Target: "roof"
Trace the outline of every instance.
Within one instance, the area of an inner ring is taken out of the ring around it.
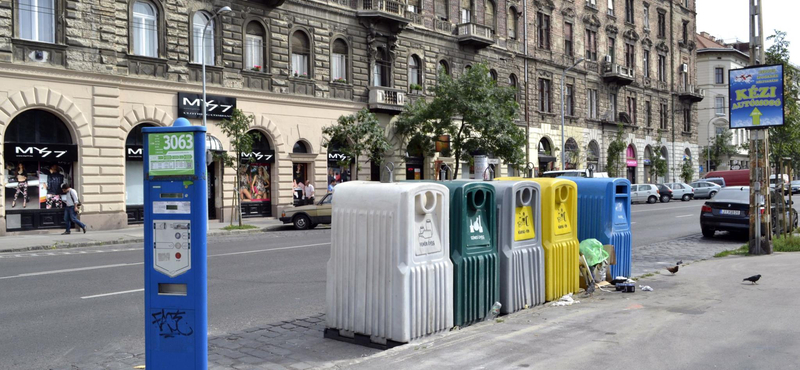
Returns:
[[[695,37],[697,45],[697,53],[716,52],[726,52],[738,54],[744,58],[749,60],[749,54],[740,50],[744,46],[740,44],[735,44],[731,45],[720,43],[721,39],[717,39],[705,32],[699,34],[695,34]]]
[[[721,49],[727,47],[723,44],[718,42],[710,36],[706,36],[708,33],[703,32],[703,34],[696,34],[695,36],[698,50],[703,49],[711,48],[716,49]]]

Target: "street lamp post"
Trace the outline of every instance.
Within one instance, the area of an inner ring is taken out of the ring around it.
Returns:
[[[211,17],[206,21],[203,30],[201,38],[201,44],[199,47],[201,48],[202,76],[202,95],[203,100],[202,105],[202,121],[204,128],[207,123],[207,115],[206,92],[206,46],[205,42],[206,38],[206,33],[209,26],[215,18],[224,13],[231,12],[232,10],[229,6],[225,6],[220,9]]]
[[[561,86],[561,170],[565,170],[565,132],[564,134],[565,126],[565,118],[564,95],[564,86],[565,76],[568,71],[573,69],[586,59],[580,57],[573,65],[567,68],[562,71]]]

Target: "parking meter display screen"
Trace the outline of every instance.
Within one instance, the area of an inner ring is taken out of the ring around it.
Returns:
[[[194,162],[194,142],[192,133],[154,133],[148,135],[149,176],[191,176],[195,175]]]

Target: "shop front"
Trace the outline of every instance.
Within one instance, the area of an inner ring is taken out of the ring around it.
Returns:
[[[636,184],[637,169],[638,163],[636,156],[635,148],[631,145],[627,146],[626,155],[627,178],[632,184]]]
[[[128,224],[141,224],[144,220],[144,200],[143,185],[144,181],[143,154],[143,141],[142,128],[156,126],[149,123],[141,123],[133,128],[128,134],[125,146],[125,204]]]
[[[33,109],[21,113],[10,122],[4,136],[4,183],[6,218],[6,231],[17,231],[64,228],[64,208],[62,184],[73,184],[79,157],[78,148],[64,122],[52,113],[43,110]]]
[[[337,185],[351,180],[351,171],[348,167],[343,165],[346,162],[352,164],[352,158],[343,153],[339,150],[340,146],[333,142],[328,146],[327,161],[327,185],[329,193]],[[370,173],[374,173],[377,166],[373,166],[371,162]],[[379,174],[379,169],[377,171]],[[372,174],[370,178],[372,179]]]
[[[534,175],[537,177],[544,173],[548,171],[553,170],[556,158],[553,154],[552,146],[550,142],[547,138],[542,138],[538,145],[538,160],[539,164],[538,169],[538,173]]]
[[[242,217],[272,217],[272,204],[273,194],[272,181],[275,162],[275,153],[266,136],[261,131],[254,131],[255,139],[250,153],[240,153],[241,163],[240,176],[238,180],[240,201],[242,210]]]
[[[406,180],[422,180],[425,178],[424,173],[424,152],[421,146],[415,142],[411,142],[407,147],[405,162],[406,164]]]

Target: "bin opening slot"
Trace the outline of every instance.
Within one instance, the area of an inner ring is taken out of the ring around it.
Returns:
[[[158,295],[182,296],[187,296],[187,284],[162,283],[158,283]]]
[[[616,194],[627,194],[628,192],[628,186],[626,185],[617,185],[616,188]]]

